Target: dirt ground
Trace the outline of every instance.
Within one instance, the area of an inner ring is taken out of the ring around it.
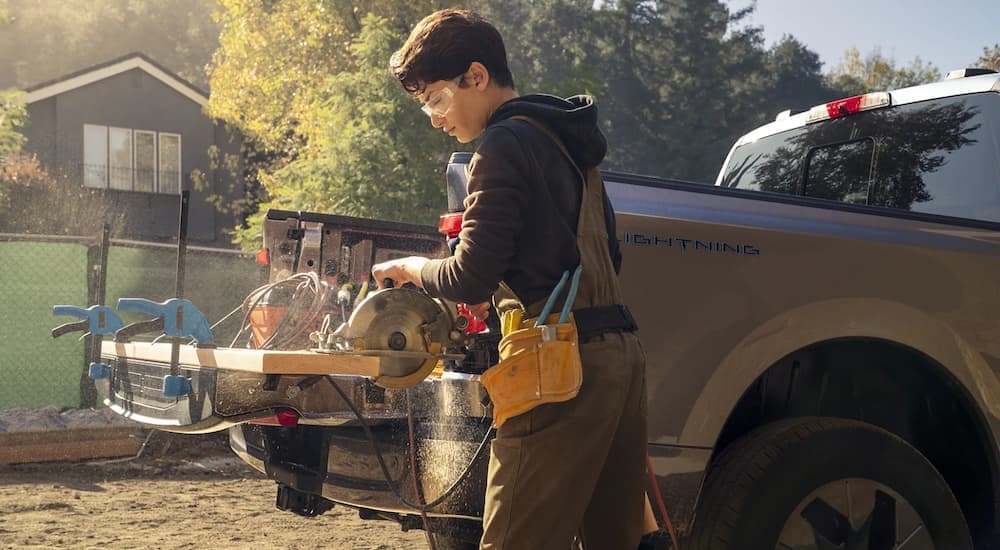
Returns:
[[[396,523],[360,520],[355,510],[340,506],[316,518],[304,518],[274,508],[275,484],[232,455],[222,434],[203,436],[177,436],[155,431],[140,458],[128,460],[0,465],[0,548],[142,548],[165,549],[206,547],[217,548],[348,549],[387,550],[428,548],[422,531],[402,532]]]

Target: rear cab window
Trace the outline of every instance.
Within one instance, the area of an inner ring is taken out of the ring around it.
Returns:
[[[811,124],[765,137],[735,148],[720,181],[723,186],[806,196],[857,204],[866,204],[916,212],[1000,222],[1000,93],[984,92],[901,105],[864,112]]]

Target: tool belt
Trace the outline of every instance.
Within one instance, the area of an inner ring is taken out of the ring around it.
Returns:
[[[520,415],[542,404],[566,401],[576,397],[582,384],[582,368],[576,324],[571,315],[565,322],[559,323],[559,314],[553,314],[546,319],[547,324],[535,327],[536,319],[529,319],[519,323],[519,327],[505,334],[499,344],[499,363],[486,370],[480,378],[493,403],[493,425],[498,428],[510,418]]]
[[[573,311],[573,317],[576,322],[579,340],[585,343],[593,337],[608,333],[634,332],[639,328],[627,306],[619,304],[614,305],[591,307]]]
[[[539,324],[537,318],[521,320],[519,309],[505,312],[503,321],[504,333],[499,345],[499,362],[482,374],[481,380],[493,403],[494,426],[498,428],[510,418],[520,415],[542,404],[568,401],[577,395],[582,384],[583,373],[579,347],[580,343],[600,334],[636,331],[637,326],[628,308],[623,305],[588,307],[565,315],[552,314],[545,319],[544,324]]]

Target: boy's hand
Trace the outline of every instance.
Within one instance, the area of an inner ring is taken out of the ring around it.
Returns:
[[[419,288],[423,288],[421,277],[421,271],[424,265],[428,262],[427,258],[416,256],[412,256],[388,261],[377,264],[372,267],[372,274],[376,281],[379,289],[383,288],[383,281],[386,279],[392,279],[395,287],[399,287],[407,283],[412,283]]]

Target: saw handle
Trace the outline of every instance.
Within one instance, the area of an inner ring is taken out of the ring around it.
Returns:
[[[397,288],[395,283],[394,279],[388,278],[383,278],[380,289]],[[418,289],[417,285],[411,282],[407,282],[400,286],[398,288]]]

